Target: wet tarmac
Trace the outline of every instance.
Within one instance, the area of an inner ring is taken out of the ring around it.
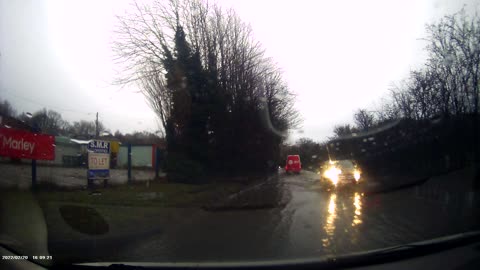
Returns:
[[[221,211],[196,210],[196,216],[161,233],[149,235],[98,259],[111,261],[190,262],[225,261],[258,261],[300,258],[318,258],[336,256],[356,252],[382,248],[430,239],[480,228],[479,214],[478,193],[458,190],[454,192],[444,189],[439,189],[436,185],[426,184],[383,194],[364,195],[361,188],[349,188],[338,190],[327,190],[321,186],[313,173],[306,172],[299,175],[289,175],[281,174],[267,182],[243,193],[232,200],[230,207],[226,207]]]

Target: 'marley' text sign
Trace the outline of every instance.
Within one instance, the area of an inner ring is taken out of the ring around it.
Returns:
[[[13,158],[33,159],[40,160],[55,160],[55,140],[54,136],[42,134],[31,133],[31,132],[9,128],[0,128],[0,156],[5,156]]]

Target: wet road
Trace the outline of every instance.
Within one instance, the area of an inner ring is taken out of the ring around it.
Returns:
[[[342,255],[347,253],[381,248],[424,240],[479,228],[478,194],[472,192],[448,190],[430,181],[423,185],[394,192],[366,196],[359,190],[326,191],[319,186],[315,174],[306,172],[299,175],[280,175],[261,185],[244,192],[231,201],[231,209],[226,208],[222,211],[210,211],[198,210],[176,226],[157,234],[153,234],[117,249],[114,253],[97,259],[112,261],[170,261],[168,262],[267,260],[316,257]]]
[[[292,259],[344,255],[349,253],[389,247],[468,231],[480,228],[480,194],[470,191],[469,184],[462,184],[467,178],[465,172],[431,179],[423,184],[387,193],[368,194],[362,186],[350,189],[328,190],[318,182],[318,175],[304,171],[299,175],[287,175],[280,173],[266,182],[252,187],[225,201],[219,200],[216,207],[207,210],[196,208],[153,208],[109,206],[97,206],[96,210],[106,219],[111,230],[107,235],[90,236],[74,231],[66,225],[58,213],[58,205],[53,204],[45,209],[48,224],[63,225],[63,231],[49,231],[49,251],[56,261],[75,262],[116,261],[175,262],[238,261]],[[367,179],[367,183],[375,182]],[[119,212],[112,216],[113,211]]]

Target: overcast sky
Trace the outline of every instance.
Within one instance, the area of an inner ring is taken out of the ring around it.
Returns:
[[[305,136],[320,142],[332,134],[334,124],[353,123],[353,112],[359,107],[372,109],[386,93],[391,83],[405,78],[410,70],[420,65],[425,60],[424,43],[420,39],[425,36],[425,24],[430,23],[444,15],[459,11],[465,3],[469,12],[479,8],[479,0],[393,0],[373,0],[369,1],[355,0],[331,1],[309,0],[280,1],[272,0],[218,0],[221,5],[234,8],[243,20],[251,24],[255,36],[283,70],[288,85],[297,95],[296,106],[304,119],[302,131],[294,131],[292,139]],[[116,23],[115,14],[123,14],[128,7],[129,0],[67,0],[55,1],[33,0],[0,0],[0,98],[9,100],[19,112],[33,112],[44,107],[58,111],[68,121],[93,120],[97,111],[100,115],[100,120],[112,131],[131,132],[135,130],[155,131],[159,127],[155,116],[143,97],[134,86],[122,88],[112,85],[115,72],[111,47],[113,32]]]

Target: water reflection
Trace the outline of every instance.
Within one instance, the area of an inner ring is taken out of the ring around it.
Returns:
[[[354,214],[353,223],[352,221],[352,226],[355,226],[362,223],[361,216],[361,211],[362,207],[361,202],[361,197],[359,193],[355,192],[354,197],[354,202],[353,204],[355,209]]]
[[[336,213],[336,194],[331,194],[329,203],[328,208],[328,213],[326,223],[324,226],[324,229],[326,233],[326,237],[322,240],[323,244],[324,247],[328,247],[331,244],[329,238],[333,238],[335,229],[335,220],[337,216]]]
[[[338,227],[339,228],[351,237],[352,242],[356,242],[357,235],[356,234],[357,230],[349,230],[347,227],[349,223],[346,223],[340,222],[339,217],[343,217],[345,215],[349,217],[349,222],[351,221],[351,227],[357,227],[363,222],[362,217],[362,195],[356,191],[353,196],[342,196],[338,197],[335,193],[330,194],[326,218],[324,225],[325,236],[322,240],[323,247],[332,247],[332,240],[339,237],[339,235],[334,235],[337,228],[337,234],[339,233]],[[351,203],[353,197],[353,208]]]

